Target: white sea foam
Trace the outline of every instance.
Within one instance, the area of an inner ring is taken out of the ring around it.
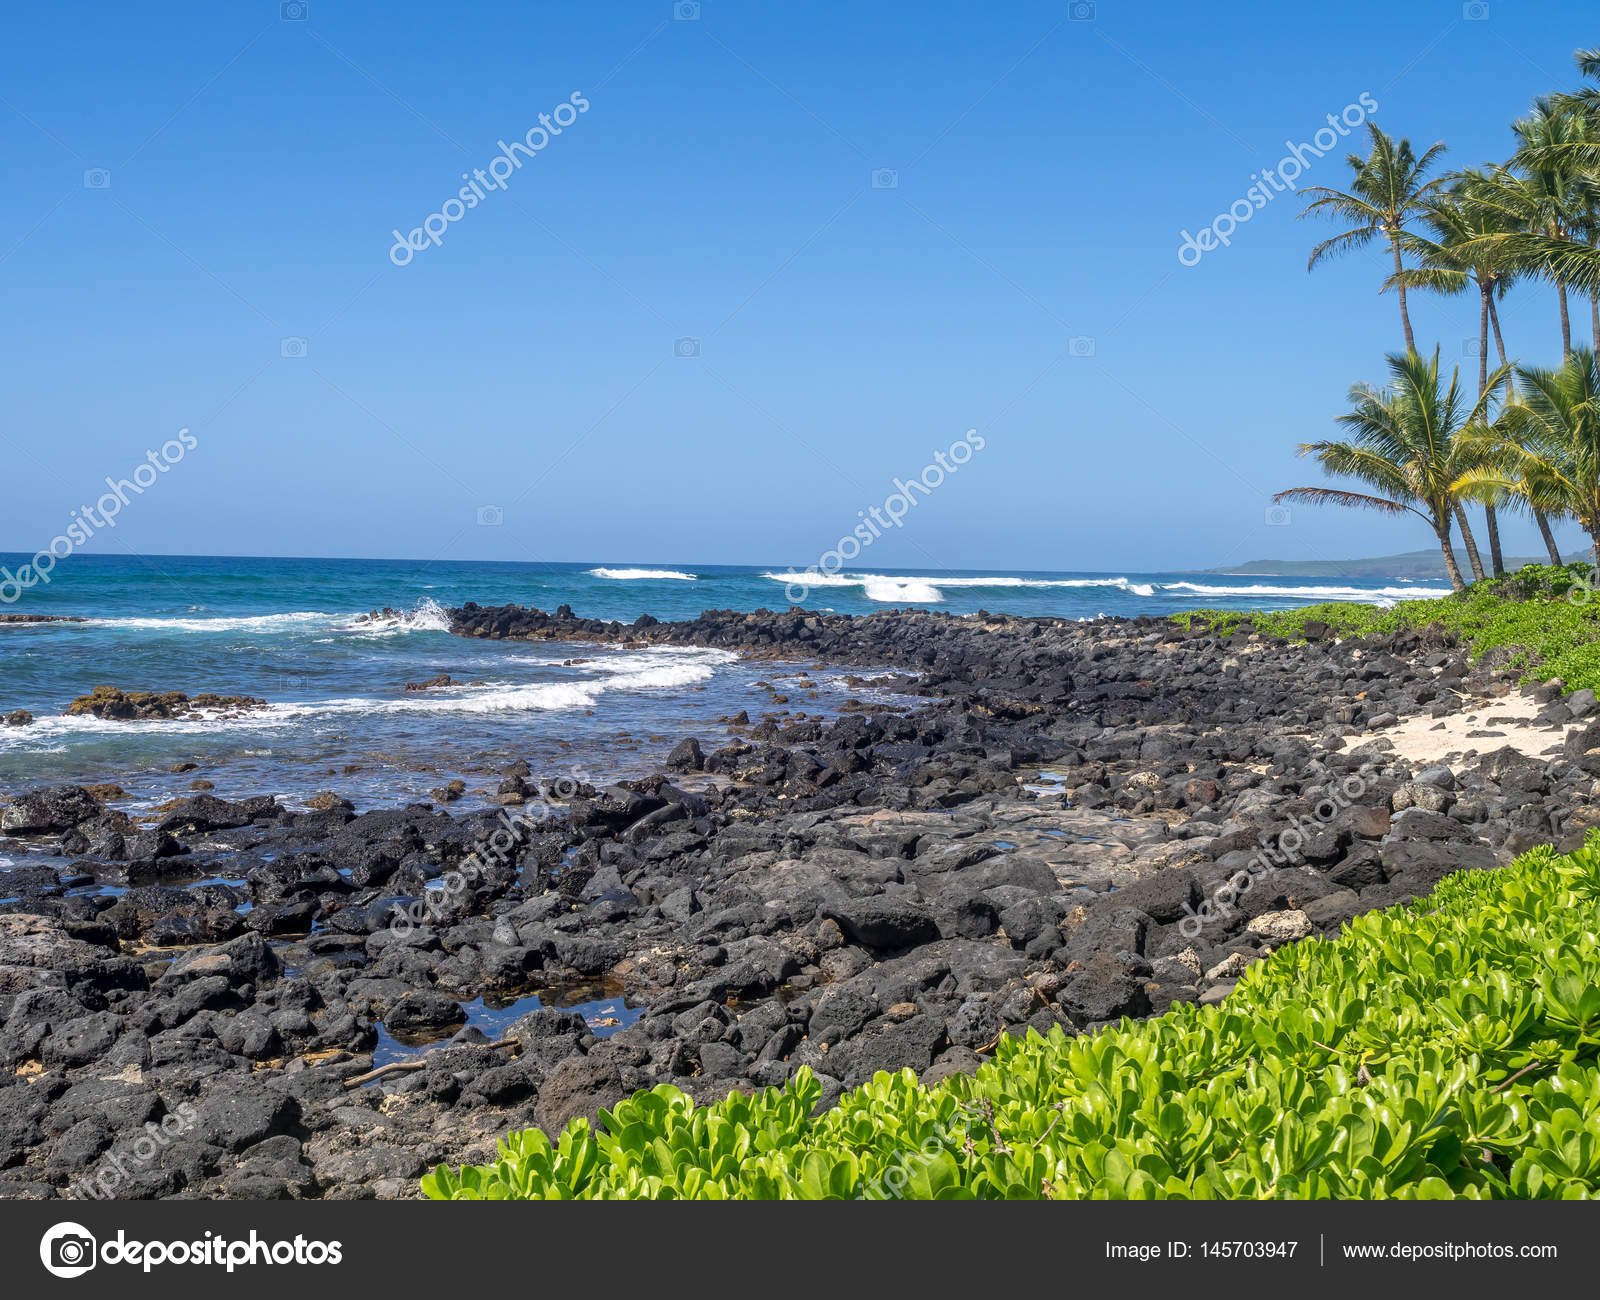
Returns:
[[[617,569],[604,567],[588,570],[589,575],[605,579],[624,581],[637,580],[663,580],[696,581],[697,575],[674,570],[658,569],[626,568]]]
[[[806,588],[860,586],[869,599],[888,602],[936,603],[946,600],[943,589],[1092,588],[1117,588],[1139,596],[1153,596],[1152,585],[1136,583],[1125,577],[1070,579],[1044,579],[1015,576],[929,578],[872,574],[805,572],[788,572],[763,574],[767,579]]]
[[[97,618],[88,620],[93,625],[142,630],[164,631],[273,633],[283,631],[294,626],[319,622],[332,623],[339,615],[314,611],[303,611],[250,617],[219,616],[206,618],[128,617]]]
[[[412,609],[389,617],[350,616],[339,630],[371,635],[386,635],[419,631],[432,631],[449,632],[450,620],[447,610],[431,597],[422,597]]]
[[[763,574],[768,579],[809,588],[824,587],[861,587],[868,598],[879,602],[922,603],[937,603],[945,600],[943,593],[925,579],[871,574],[839,574],[786,572]]]
[[[154,719],[135,723],[84,716],[45,716],[26,728],[0,728],[0,751],[25,748],[34,752],[59,752],[68,743],[90,737],[217,734],[222,729],[249,731],[299,726],[325,719],[387,715],[481,715],[547,711],[573,711],[594,708],[604,695],[678,688],[709,680],[720,666],[737,661],[738,655],[731,651],[686,647],[664,647],[618,654],[580,666],[581,680],[528,683],[488,682],[478,686],[461,685],[405,694],[399,698],[349,697],[275,704],[237,716],[209,715],[202,719]]]
[[[268,713],[303,718],[342,713],[381,714],[495,714],[536,710],[559,711],[593,708],[604,694],[681,687],[711,679],[719,665],[738,659],[731,651],[684,649],[656,649],[579,666],[586,675],[583,680],[530,683],[488,682],[481,686],[458,686],[411,693],[397,699],[359,698],[277,706]]]
[[[628,677],[703,668],[737,662],[738,653],[730,650],[688,646],[659,646],[644,650],[625,651],[596,658],[580,666],[586,669]],[[697,676],[689,680],[703,680],[703,676]]]
[[[411,609],[387,618],[377,618],[320,611],[302,611],[253,616],[170,617],[142,616],[93,618],[86,621],[95,626],[162,632],[274,634],[318,624],[340,631],[374,634],[417,631],[449,631],[450,623],[448,612],[435,599],[424,597]]]
[[[1262,584],[1231,586],[1186,582],[1178,582],[1164,585],[1166,591],[1183,591],[1202,596],[1299,598],[1308,600],[1335,601],[1389,602],[1402,599],[1431,599],[1450,595],[1450,589],[1412,585],[1376,588],[1361,588],[1349,586],[1293,586]]]

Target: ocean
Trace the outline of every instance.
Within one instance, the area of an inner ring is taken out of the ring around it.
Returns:
[[[400,806],[458,779],[469,791],[456,807],[476,807],[491,799],[501,770],[520,758],[539,776],[610,780],[650,771],[685,734],[717,741],[730,714],[782,712],[826,718],[881,691],[848,681],[850,666],[745,664],[723,651],[474,641],[449,635],[444,609],[468,601],[571,608],[581,617],[682,619],[712,608],[786,608],[796,596],[809,608],[856,614],[911,605],[963,614],[979,611],[1072,618],[1169,614],[1191,608],[1280,608],[1333,599],[1384,601],[1446,594],[1443,585],[1200,575],[895,571],[817,576],[782,567],[663,564],[574,564],[78,555],[26,592],[0,586],[0,614],[74,615],[86,623],[0,625],[0,714],[24,708],[37,719],[26,727],[0,727],[0,792],[62,782],[115,782],[128,791],[127,810],[153,806],[204,780],[223,798],[275,793],[293,804],[328,789],[364,807]],[[99,686],[252,696],[269,700],[269,708],[240,718],[132,723],[62,715],[70,700]],[[459,684],[418,693],[403,688],[443,673]],[[0,553],[0,583],[31,558]],[[402,612],[374,624],[357,618],[383,606]]]

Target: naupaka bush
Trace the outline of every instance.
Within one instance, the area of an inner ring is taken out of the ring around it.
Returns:
[[[507,1137],[494,1164],[431,1172],[422,1190],[438,1199],[1482,1198],[1588,1197],[1600,1190],[1600,838],[1570,857],[1536,849],[1508,868],[1451,875],[1426,899],[1357,918],[1334,940],[1306,940],[1255,964],[1221,1007],[1178,1006],[1156,1020],[1123,1023],[1091,1035],[1005,1038],[978,1072],[924,1088],[910,1071],[879,1075],[821,1115],[811,1115],[822,1089],[806,1069],[785,1087],[700,1107],[671,1085],[640,1093],[601,1115],[601,1129],[575,1119],[554,1143],[536,1129]]]

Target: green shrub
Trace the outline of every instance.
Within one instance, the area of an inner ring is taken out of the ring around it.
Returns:
[[[1562,565],[1530,564],[1501,579],[1491,579],[1474,586],[1473,591],[1481,589],[1489,594],[1516,601],[1565,598],[1577,593],[1582,599],[1592,592],[1595,571],[1593,565],[1581,561]]]
[[[805,1069],[786,1087],[697,1107],[670,1085],[638,1094],[602,1115],[603,1132],[576,1119],[553,1145],[537,1130],[511,1135],[494,1164],[453,1172],[442,1166],[422,1180],[425,1194],[441,1199],[1312,1198],[1573,1198],[1600,1194],[1600,934],[1600,838],[1570,858],[1539,848],[1504,870],[1461,873],[1445,879],[1428,899],[1356,918],[1334,941],[1306,940],[1253,965],[1224,1005],[1179,1006],[1156,1020],[1123,1023],[1089,1036],[1006,1038],[978,1073],[924,1088],[909,1071],[880,1075],[813,1119],[820,1086]]]
[[[1267,636],[1305,641],[1309,622],[1323,624],[1329,634],[1341,637],[1362,637],[1438,627],[1458,637],[1475,657],[1502,650],[1504,664],[1530,677],[1560,677],[1569,689],[1600,688],[1600,600],[1595,599],[1591,568],[1584,564],[1564,566],[1531,565],[1497,584],[1480,582],[1461,594],[1432,600],[1403,601],[1385,609],[1361,603],[1335,602],[1276,612],[1198,610],[1173,617],[1186,630],[1229,635],[1246,625]],[[1506,584],[1516,584],[1516,599],[1495,592],[1507,590]]]

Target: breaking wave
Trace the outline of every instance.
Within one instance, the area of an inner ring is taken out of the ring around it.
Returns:
[[[273,633],[286,630],[294,626],[319,622],[331,623],[340,616],[323,612],[305,611],[256,616],[174,617],[142,616],[95,618],[87,620],[93,625],[140,630],[164,631]]]
[[[1431,599],[1451,595],[1450,589],[1412,585],[1376,588],[1362,588],[1346,586],[1284,586],[1265,584],[1242,586],[1228,586],[1187,582],[1164,584],[1164,591],[1182,591],[1201,596],[1214,596],[1235,598],[1255,596],[1304,599],[1310,601],[1361,601],[1379,603],[1410,599]]]
[[[411,610],[394,613],[386,616],[379,614],[353,616],[340,627],[342,631],[382,635],[420,631],[432,631],[449,632],[450,618],[447,610],[432,598],[422,597]]]
[[[674,570],[660,569],[625,568],[595,568],[587,571],[590,576],[606,579],[622,581],[641,580],[662,580],[697,581],[697,575]]]
[[[869,599],[882,602],[939,603],[946,601],[943,589],[1092,588],[1118,588],[1131,594],[1148,597],[1154,595],[1154,586],[1134,582],[1125,577],[1072,579],[1039,579],[1016,576],[927,578],[910,576],[789,571],[762,575],[767,579],[805,588],[836,587],[861,587]]]

